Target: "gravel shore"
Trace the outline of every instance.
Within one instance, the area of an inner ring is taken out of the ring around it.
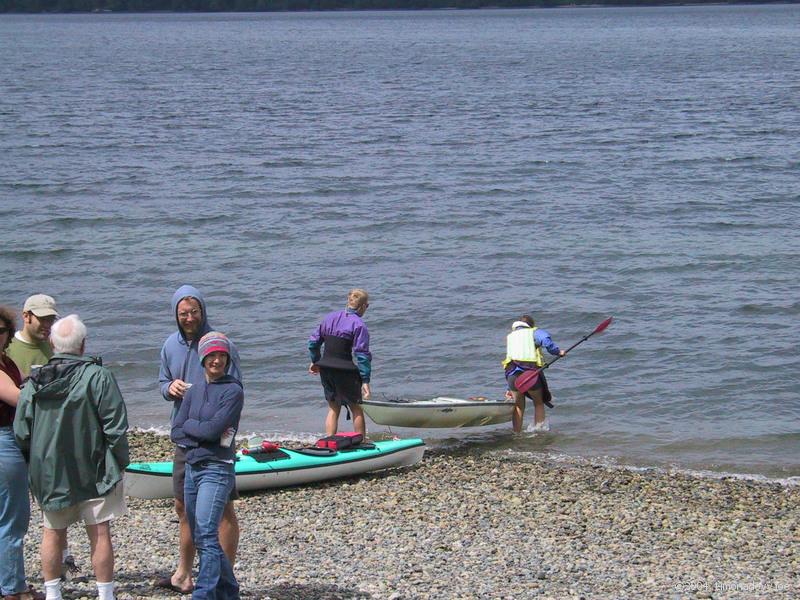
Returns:
[[[800,594],[800,487],[732,479],[712,479],[654,471],[631,471],[497,451],[428,450],[422,462],[410,468],[302,487],[247,494],[236,504],[242,536],[235,570],[245,597],[281,600],[408,599],[639,598],[795,598]],[[176,563],[178,528],[171,501],[129,499],[130,515],[114,522],[117,598],[180,598],[153,587],[155,578],[169,574]],[[76,526],[69,530],[70,548],[81,570],[64,584],[64,598],[95,598],[96,594],[85,533]],[[139,431],[131,435],[133,460],[160,460],[172,453],[168,439]],[[42,520],[34,507],[26,549],[27,573],[35,587],[42,588],[38,553]]]

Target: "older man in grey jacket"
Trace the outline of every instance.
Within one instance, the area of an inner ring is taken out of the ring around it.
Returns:
[[[42,569],[47,600],[61,600],[62,552],[66,546],[68,525],[83,520],[91,543],[92,559],[100,600],[114,600],[113,581],[114,560],[109,521],[127,512],[122,486],[123,471],[129,462],[127,434],[128,425],[125,404],[113,374],[96,359],[84,356],[86,328],[77,315],[70,315],[53,324],[50,339],[55,353],[46,365],[33,370],[20,395],[14,423],[14,432],[21,449],[28,459],[31,491],[42,509],[44,528],[41,550]]]

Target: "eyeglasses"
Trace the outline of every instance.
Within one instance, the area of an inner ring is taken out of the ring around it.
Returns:
[[[182,319],[188,318],[190,316],[195,318],[199,317],[201,313],[200,310],[196,309],[191,309],[193,310],[179,312],[178,317]]]
[[[10,329],[7,327],[0,327],[0,335],[10,332]]]

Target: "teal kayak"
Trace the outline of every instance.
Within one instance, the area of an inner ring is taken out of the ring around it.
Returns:
[[[325,451],[313,448],[299,449],[279,448],[273,451],[246,455],[239,453],[235,464],[236,482],[239,491],[249,491],[298,485],[325,480],[351,476],[374,471],[412,465],[421,460],[425,449],[423,439],[413,439],[379,441],[339,451]],[[172,462],[142,462],[130,464],[126,470],[124,483],[125,491],[129,496],[146,499],[169,498],[173,496],[172,483]]]

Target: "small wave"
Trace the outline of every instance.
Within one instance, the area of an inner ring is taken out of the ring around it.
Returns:
[[[306,444],[312,444],[321,437],[319,433],[271,430],[253,430],[251,431],[241,431],[237,433],[237,440],[257,438],[275,441],[285,441],[296,442]],[[170,437],[170,430],[168,427],[153,426],[149,427],[135,427],[130,429],[130,433],[145,433],[152,434],[163,437]]]
[[[786,306],[780,306],[772,304],[763,304],[747,303],[740,306],[738,310],[746,315],[786,315],[788,316],[800,314],[800,302],[795,302]]]
[[[500,251],[498,252],[488,253],[484,258],[488,260],[521,260],[525,258],[526,254],[525,252],[511,251]]]
[[[506,449],[501,452],[516,456],[523,456],[531,460],[548,460],[564,464],[572,464],[582,466],[597,467],[641,473],[653,473],[666,476],[678,474],[700,479],[725,480],[737,480],[776,485],[783,487],[792,487],[800,485],[800,476],[778,477],[770,477],[758,474],[744,473],[735,473],[723,471],[718,472],[704,469],[695,469],[677,466],[662,467],[658,466],[645,466],[619,463],[617,459],[608,456],[590,457],[582,457],[556,452],[547,452],[523,451],[511,449]]]
[[[678,133],[671,135],[672,139],[676,140],[687,139],[698,137],[700,137],[702,134],[694,132],[681,132],[683,133]]]
[[[58,248],[54,249],[42,249],[38,250],[32,249],[17,249],[19,250],[7,249],[0,252],[5,258],[18,259],[28,260],[40,258],[45,256],[50,259],[65,257],[75,252],[75,249],[67,248]]]
[[[310,162],[304,159],[288,157],[283,159],[263,161],[260,166],[267,168],[290,168],[305,167],[311,164]]]
[[[722,160],[727,163],[732,163],[747,162],[747,163],[756,161],[761,159],[763,157],[753,155],[753,156],[728,157],[727,157]]]
[[[170,429],[166,427],[134,427],[129,430],[130,433],[148,433],[160,436],[166,437],[170,437]]]
[[[89,226],[101,225],[113,222],[116,227],[116,219],[111,216],[106,217],[100,216],[96,217],[76,216],[62,216],[60,217],[54,217],[46,219],[46,221],[49,225],[71,227],[76,225]]]
[[[241,432],[237,434],[237,439],[249,439],[258,438],[271,441],[294,442],[305,444],[314,444],[320,437],[320,433],[315,433],[291,431],[283,431],[271,430],[259,431],[255,430],[250,432]]]

